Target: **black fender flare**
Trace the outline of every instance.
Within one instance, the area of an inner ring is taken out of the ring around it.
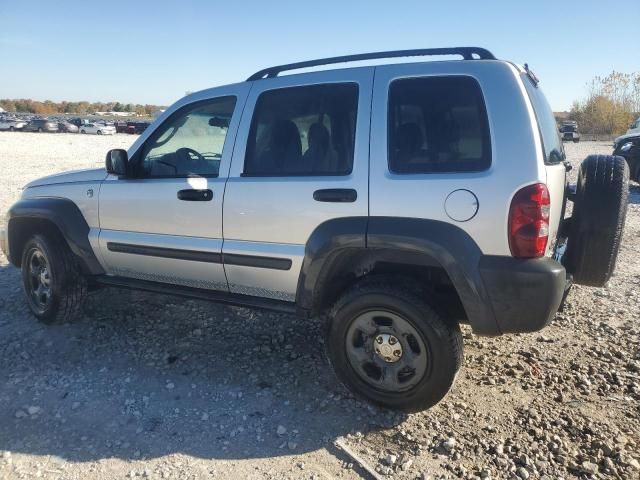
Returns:
[[[468,234],[457,226],[441,221],[412,218],[384,217],[347,217],[327,221],[317,227],[306,244],[305,255],[299,280],[296,300],[299,308],[313,311],[318,294],[330,280],[325,273],[340,260],[341,254],[358,249],[367,251],[374,255],[376,251],[397,252],[399,261],[405,263],[407,258],[423,258],[425,264],[441,266],[451,280],[459,296],[469,321],[476,333],[496,336],[500,331],[481,277],[479,266],[482,253],[479,247]]]
[[[19,266],[21,261],[15,247],[20,237],[20,230],[32,220],[47,221],[55,225],[73,253],[78,259],[84,273],[93,275],[104,274],[104,270],[97,259],[89,241],[89,235],[90,229],[83,215],[77,205],[69,199],[53,197],[39,197],[19,200],[10,209],[7,216],[8,222],[9,259],[13,265]]]

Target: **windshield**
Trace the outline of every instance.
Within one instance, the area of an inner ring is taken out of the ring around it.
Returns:
[[[565,125],[561,127],[561,132],[565,133],[570,132],[575,132],[577,131],[577,127],[573,125]]]
[[[551,108],[542,91],[538,86],[534,85],[527,75],[523,74],[522,79],[531,101],[535,114],[542,139],[543,149],[545,156],[545,163],[552,164],[564,161],[565,157],[562,141],[558,133],[557,124]]]

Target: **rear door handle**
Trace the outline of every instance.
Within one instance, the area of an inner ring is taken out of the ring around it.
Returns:
[[[212,190],[208,189],[185,189],[177,192],[177,197],[179,200],[190,201],[211,201],[213,198],[213,194]]]
[[[354,189],[323,189],[317,190],[313,193],[314,200],[321,202],[351,203],[355,202],[357,198],[357,191]]]

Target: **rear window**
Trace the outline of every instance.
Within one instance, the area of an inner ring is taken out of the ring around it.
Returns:
[[[391,85],[389,91],[388,133],[389,141],[388,154],[390,171],[401,174],[422,173],[471,172],[487,170],[491,163],[491,151],[489,131],[486,109],[479,84],[472,77],[456,76],[448,77],[427,77],[396,80]]]
[[[533,84],[531,80],[526,74],[522,74],[522,79],[531,101],[534,110],[542,140],[545,163],[552,164],[562,162],[565,158],[565,153],[563,147],[562,142],[558,133],[557,126],[553,112],[547,100],[542,91],[538,86]]]

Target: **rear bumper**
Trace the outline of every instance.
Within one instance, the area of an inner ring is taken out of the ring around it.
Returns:
[[[494,314],[499,333],[521,333],[538,331],[549,324],[561,305],[566,289],[569,284],[566,272],[562,265],[550,258],[530,259],[521,259],[499,256],[483,256],[480,260],[479,268],[481,277]]]

